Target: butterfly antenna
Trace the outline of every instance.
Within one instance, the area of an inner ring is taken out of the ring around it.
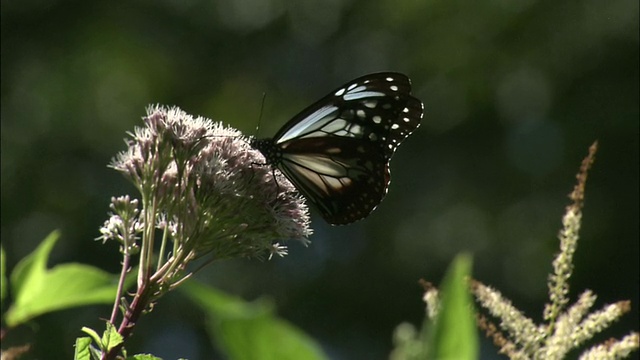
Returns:
[[[260,111],[258,121],[255,132],[256,136],[257,137],[259,130],[262,117],[264,109],[265,102],[266,98],[266,94],[267,93],[263,92],[262,97],[262,99]]]

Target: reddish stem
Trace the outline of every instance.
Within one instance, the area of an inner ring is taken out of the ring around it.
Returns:
[[[149,301],[152,296],[152,292],[147,281],[145,281],[139,288],[132,302],[126,311],[123,319],[118,329],[118,333],[123,337],[123,342],[106,353],[103,353],[102,360],[114,360],[124,345],[124,341],[130,336],[136,323],[143,312],[149,305]]]

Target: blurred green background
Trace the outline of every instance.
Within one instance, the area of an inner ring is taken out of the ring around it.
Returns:
[[[402,1],[332,0],[130,1],[2,1],[1,17],[1,237],[10,269],[54,228],[64,231],[50,264],[73,261],[93,264],[116,274],[120,259],[115,245],[95,242],[111,196],[135,193],[130,183],[105,165],[124,147],[122,138],[140,122],[148,104],[178,105],[189,113],[209,117],[253,135],[261,112],[262,94],[267,93],[259,135],[270,136],[293,115],[344,82],[367,73],[386,70],[406,73],[413,80],[414,94],[426,104],[423,125],[398,150],[392,162],[392,181],[387,198],[368,219],[346,227],[330,227],[314,212],[312,244],[308,249],[292,243],[289,257],[267,261],[228,261],[212,265],[197,278],[249,300],[262,296],[273,298],[281,315],[318,340],[332,359],[376,359],[388,357],[393,327],[405,320],[419,325],[424,314],[419,277],[438,284],[449,261],[462,250],[474,253],[474,277],[498,288],[529,316],[539,321],[546,298],[546,281],[557,246],[556,234],[579,164],[593,140],[601,142],[596,162],[588,180],[582,232],[571,291],[572,298],[588,287],[600,296],[595,307],[623,299],[632,300],[632,313],[596,339],[619,337],[638,327],[639,283],[639,80],[638,0],[582,0]],[[178,294],[170,294],[140,323],[129,346],[130,352],[150,352],[165,358],[211,359],[215,356],[199,312]],[[34,357],[45,359],[70,358],[81,326],[101,327],[110,310],[106,306],[59,312],[38,318],[28,328],[15,331],[7,341],[19,343],[35,339]],[[501,358],[484,342],[482,358]]]

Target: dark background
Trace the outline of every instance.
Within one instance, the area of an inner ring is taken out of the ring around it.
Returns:
[[[572,300],[587,287],[599,295],[595,308],[623,299],[632,300],[632,312],[596,339],[619,338],[638,327],[639,281],[638,187],[639,119],[639,29],[637,0],[401,1],[289,1],[279,0],[94,2],[90,1],[1,1],[1,161],[2,169],[1,236],[10,269],[51,231],[60,228],[63,234],[49,265],[72,261],[91,264],[116,273],[120,259],[115,245],[95,242],[111,196],[134,193],[133,187],[106,165],[124,146],[122,139],[139,122],[148,104],[178,105],[189,113],[225,122],[251,135],[260,117],[263,92],[267,94],[259,134],[272,135],[291,116],[344,82],[367,73],[386,70],[404,72],[412,78],[415,95],[426,104],[423,125],[400,147],[391,164],[393,178],[387,198],[368,219],[346,227],[330,227],[314,212],[312,244],[308,249],[291,243],[290,256],[266,262],[237,260],[215,264],[197,278],[249,300],[266,295],[274,300],[280,314],[317,339],[332,359],[386,358],[390,350],[392,329],[404,320],[418,325],[424,316],[419,277],[438,283],[454,255],[464,250],[474,253],[474,277],[499,289],[529,316],[539,322],[547,295],[546,278],[558,246],[556,237],[579,164],[593,140],[601,142],[596,162],[588,180],[582,232],[571,289]],[[141,322],[129,350],[149,352],[167,358],[209,359],[213,357],[200,313],[178,294],[170,294]],[[82,308],[43,316],[10,335],[17,344],[34,338],[37,358],[70,358],[81,326],[101,327],[109,307]],[[494,348],[484,345],[482,358],[496,358]]]

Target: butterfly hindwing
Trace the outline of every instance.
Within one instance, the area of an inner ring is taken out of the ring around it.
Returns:
[[[317,206],[325,219],[332,224],[346,224],[366,217],[382,200],[386,193],[390,178],[388,164],[391,157],[401,142],[418,127],[422,116],[422,103],[411,95],[410,81],[405,75],[397,73],[380,73],[364,76],[354,80],[337,89],[301,112],[292,119],[271,139],[252,140],[252,146],[263,153],[268,163],[282,171],[303,195]]]
[[[322,214],[323,218],[332,224],[347,224],[366,217],[381,201],[386,193],[389,180],[389,173],[387,163],[374,144],[369,142],[361,143],[356,139],[340,137],[326,137],[324,138],[307,138],[291,143],[282,154],[282,158],[278,167],[309,200],[313,202]],[[371,158],[374,153],[379,156]]]

